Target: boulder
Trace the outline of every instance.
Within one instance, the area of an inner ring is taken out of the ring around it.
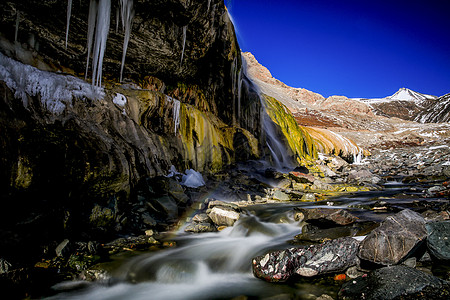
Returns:
[[[313,183],[315,179],[313,175],[293,171],[289,173],[289,177],[295,181],[299,183]]]
[[[427,243],[428,249],[431,255],[435,258],[439,260],[450,260],[450,221],[442,221],[440,222],[432,222],[425,225],[427,233]]]
[[[369,300],[381,299],[385,300],[402,299],[449,299],[450,295],[450,287],[449,283],[436,277],[423,272],[416,269],[401,265],[396,266],[386,267],[374,271],[365,276],[364,275],[346,283],[342,287],[339,293],[339,299],[350,300],[364,299]]]
[[[295,214],[294,216],[296,221],[305,221],[309,223],[314,223],[321,227],[332,225],[348,225],[353,223],[359,219],[347,211],[342,209],[324,208],[313,208],[309,209],[301,208],[295,208]]]
[[[314,193],[305,193],[303,196],[302,194],[301,201],[315,201],[316,199],[316,197]]]
[[[348,180],[350,183],[354,182],[360,184],[362,183],[377,184],[381,181],[381,178],[376,175],[372,174],[369,170],[365,169],[361,169],[363,170],[354,170],[350,171],[348,178]]]
[[[60,244],[59,243],[55,250],[57,256],[60,257],[67,256],[70,251],[70,243],[68,239],[64,239]]]
[[[234,210],[227,207],[214,206],[208,214],[209,218],[218,226],[233,226],[236,221],[240,218],[240,214]]]
[[[0,274],[7,273],[11,267],[12,266],[9,262],[2,258],[0,258]]]
[[[272,196],[272,197],[274,200],[283,201],[289,201],[290,199],[289,195],[279,190],[276,190]]]
[[[380,226],[371,232],[361,243],[358,255],[361,259],[384,265],[393,265],[398,263],[409,256],[424,242],[427,235],[425,227],[425,220],[421,215],[410,210],[406,209],[398,213],[385,219]]]
[[[302,246],[297,248],[291,248],[284,250],[280,250],[256,257],[252,261],[252,266],[254,275],[259,278],[271,282],[283,282],[287,280],[296,273],[301,276],[310,277],[320,275],[327,273],[340,272],[344,271],[348,268],[357,264],[357,253],[359,242],[352,238],[346,237],[323,243],[319,245]]]
[[[183,231],[188,232],[196,233],[211,232],[216,232],[217,230],[217,229],[213,224],[209,223],[195,223],[195,222],[186,226],[185,230]]]

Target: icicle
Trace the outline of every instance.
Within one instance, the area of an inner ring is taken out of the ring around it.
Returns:
[[[92,84],[99,87],[101,86],[102,74],[102,67],[104,55],[106,47],[106,43],[109,30],[110,22],[110,18],[111,0],[100,0],[98,7],[96,27],[95,38],[95,42],[93,54],[93,69]]]
[[[90,3],[88,21],[88,27],[87,46],[88,52],[87,59],[85,75],[85,81],[87,78],[88,71],[89,65],[89,61],[91,54],[94,35],[96,24],[96,19],[98,8],[98,4],[97,0],[91,0]]]
[[[120,82],[122,81],[123,75],[123,71],[125,60],[128,45],[130,37],[133,18],[134,18],[134,13],[133,0],[120,0],[121,10],[122,21],[122,25],[124,32],[124,36],[123,51],[121,67],[120,74]]]
[[[183,60],[185,48],[186,37],[187,25],[185,26],[183,26],[183,42],[182,51],[180,64],[180,68],[181,68]]]
[[[178,126],[179,128],[180,118],[179,119],[180,111],[180,103],[182,103],[178,100],[166,95],[166,101],[172,103],[173,103],[173,112],[174,128],[175,135],[177,131]]]
[[[116,10],[116,25],[115,32],[117,35],[119,27],[119,22],[120,14],[119,7],[117,7]]]
[[[18,33],[20,18],[20,12],[21,11],[17,10],[16,15],[16,21],[15,36],[15,42],[17,42],[18,37]]]
[[[66,30],[65,47],[67,50],[68,38],[69,30],[71,14],[72,6],[72,0],[68,0],[67,9],[67,19]]]

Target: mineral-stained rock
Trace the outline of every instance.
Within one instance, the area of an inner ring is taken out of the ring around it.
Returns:
[[[240,218],[240,214],[234,210],[231,209],[226,207],[221,207],[217,206],[212,208],[212,209],[208,214],[208,215],[214,223],[215,224],[219,226],[233,226],[234,223]]]
[[[327,225],[323,223],[327,223],[337,225],[349,225],[359,219],[347,211],[342,209],[324,208],[314,208],[310,209],[300,208],[295,208],[295,217],[296,221],[305,221],[319,225]]]
[[[432,222],[426,224],[426,228],[428,236],[427,237],[427,245],[430,252],[432,256],[439,260],[450,260],[450,221],[445,221],[441,222]]]
[[[289,173],[291,179],[295,180],[296,182],[303,183],[313,183],[315,179],[313,175],[309,174],[302,173],[293,171]]]
[[[362,259],[385,265],[392,265],[398,263],[412,253],[425,239],[427,235],[425,227],[425,219],[420,215],[410,210],[406,209],[396,214],[386,218],[378,228],[374,230],[362,241],[358,255]]]
[[[373,271],[367,276],[362,276],[355,279],[344,284],[339,293],[339,299],[351,300],[354,299],[364,299],[368,300],[381,299],[389,300],[398,299],[449,299],[450,295],[450,285],[449,283],[431,275],[425,273],[416,269],[400,265],[396,266],[386,267]]]
[[[283,282],[289,279],[292,275],[296,274],[307,277],[319,275],[327,273],[344,271],[348,268],[357,264],[357,251],[359,243],[352,238],[346,237],[323,243],[319,245],[302,246],[302,247],[276,251],[254,258],[252,262],[253,272],[256,277],[272,282]]]

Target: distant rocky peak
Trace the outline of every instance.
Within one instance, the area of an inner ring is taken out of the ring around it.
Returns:
[[[386,97],[386,99],[396,100],[405,101],[412,101],[420,103],[427,100],[432,100],[437,98],[436,96],[428,95],[419,93],[414,91],[407,88],[400,88],[396,93],[391,96]]]

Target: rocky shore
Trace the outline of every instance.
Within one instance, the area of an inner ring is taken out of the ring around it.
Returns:
[[[404,148],[390,151],[373,151],[373,156],[364,159],[361,164],[350,164],[338,157],[320,155],[316,172],[310,172],[305,168],[284,172],[264,167],[262,162],[250,162],[205,178],[206,186],[191,188],[181,184],[181,177],[162,177],[146,185],[140,202],[133,205],[121,218],[132,224],[127,234],[115,239],[54,241],[41,258],[31,261],[16,261],[8,257],[0,258],[0,282],[3,287],[19,297],[52,294],[51,285],[64,280],[103,281],[112,280],[107,262],[113,258],[127,253],[133,255],[150,251],[161,251],[177,246],[169,236],[178,228],[190,234],[220,231],[233,226],[243,216],[247,216],[256,207],[288,203],[293,205],[292,216],[299,224],[298,234],[291,237],[291,248],[267,253],[251,260],[255,277],[272,282],[297,281],[299,277],[314,278],[345,273],[339,299],[412,299],[420,294],[428,298],[447,299],[449,291],[450,270],[441,267],[450,259],[449,241],[450,219],[449,211],[450,167],[447,163],[450,149],[442,146],[429,149]],[[104,231],[103,223],[113,216],[112,210],[99,208],[91,214],[98,224],[99,232]],[[372,193],[372,200],[353,204],[347,200]],[[155,219],[152,211],[166,211],[165,219]],[[285,218],[274,215],[274,222],[288,222]],[[192,217],[183,217],[191,212]],[[391,284],[395,280],[398,284]]]

